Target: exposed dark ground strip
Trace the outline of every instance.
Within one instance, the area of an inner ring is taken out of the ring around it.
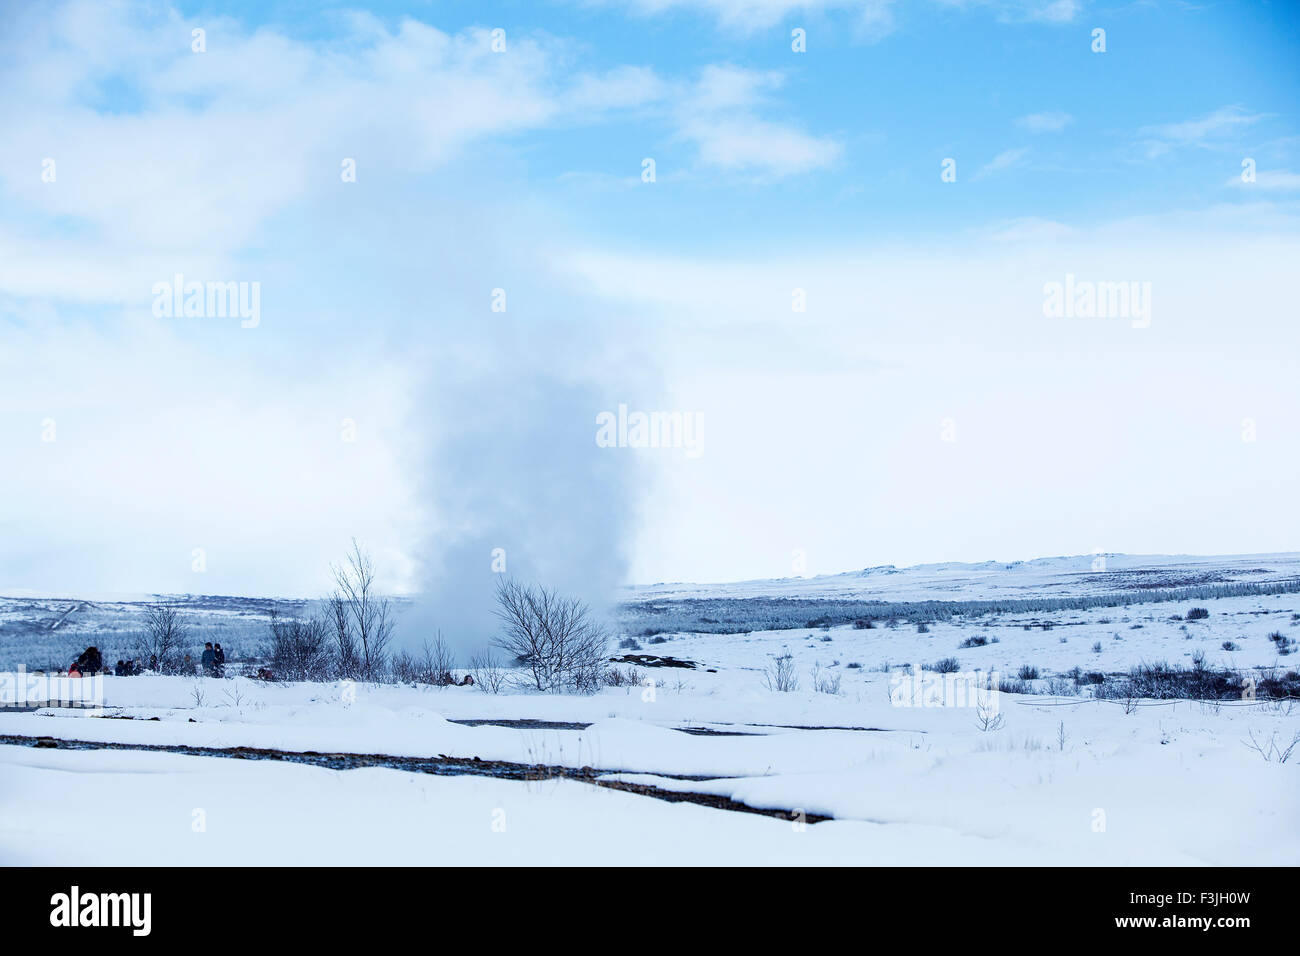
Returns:
[[[521,729],[586,730],[591,723],[577,722],[551,721],[534,719],[482,718],[467,719],[448,719],[452,723],[473,727],[490,726]],[[755,727],[806,730],[826,730],[872,732],[892,732],[886,728],[854,726],[819,725],[792,725],[761,723],[742,723],[718,722],[720,726],[735,727]],[[676,727],[671,729],[688,734],[704,736],[759,736],[763,735],[740,730],[718,730],[711,727]]]
[[[556,721],[527,718],[478,718],[452,719],[447,722],[470,727],[487,726],[526,730],[556,730],[579,731],[589,728],[592,724],[588,722]],[[887,728],[827,725],[792,725],[761,723],[742,723],[718,722],[720,726],[790,729],[815,731],[820,730],[871,732],[898,732]],[[763,734],[742,730],[720,730],[713,727],[697,727],[689,726],[669,728],[679,732],[700,736],[764,736]],[[0,706],[0,713],[26,713],[44,709],[54,709],[68,705],[42,703],[28,706]],[[103,719],[145,719],[121,715],[108,715]],[[71,709],[95,709],[91,707],[83,708],[71,707]],[[920,733],[925,731],[908,731]]]
[[[335,770],[376,767],[443,776],[481,776],[528,782],[565,779],[654,798],[668,802],[686,802],[717,809],[768,816],[788,821],[822,822],[833,818],[814,814],[797,815],[791,810],[755,808],[719,795],[670,790],[650,785],[599,779],[603,775],[641,772],[625,770],[600,770],[589,767],[577,768],[540,764],[534,765],[440,755],[436,757],[408,757],[379,754],[296,752],[244,747],[227,748],[73,740],[54,737],[0,734],[0,744],[62,750],[116,750],[157,752],[251,760],[270,760],[310,765]],[[652,776],[684,781],[726,779],[718,776],[653,773]]]

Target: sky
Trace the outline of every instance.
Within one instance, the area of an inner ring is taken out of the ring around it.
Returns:
[[[1213,554],[1296,550],[1300,430],[1300,10],[1294,4],[1000,0],[550,0],[496,3],[106,3],[0,4],[0,583],[0,591],[319,595],[353,537],[373,553],[387,589],[437,596],[431,616],[489,587],[500,570],[599,598],[618,584],[813,575],[878,565],[1104,552]],[[602,442],[597,422],[659,411],[693,426],[673,447],[639,447],[635,428]],[[170,310],[175,276],[239,289],[246,312]]]

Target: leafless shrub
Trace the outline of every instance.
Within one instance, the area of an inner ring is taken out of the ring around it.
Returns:
[[[453,654],[440,632],[436,632],[432,644],[426,639],[422,645],[420,662],[422,674],[422,682],[443,686],[454,683],[453,671],[456,662]]]
[[[469,665],[470,673],[477,687],[485,693],[498,694],[503,689],[506,678],[506,671],[494,653],[490,649],[470,657]]]
[[[993,732],[1001,729],[1005,723],[1004,716],[993,702],[982,694],[977,696],[976,719],[977,725],[982,732]]]
[[[230,683],[229,689],[225,690],[224,695],[229,705],[237,709],[241,709],[246,700],[245,695],[239,680],[237,679]]]
[[[813,688],[815,692],[836,695],[840,694],[841,684],[841,675],[829,673],[822,668],[820,664],[816,664],[812,672]]]
[[[145,607],[145,630],[137,637],[136,650],[141,663],[157,670],[161,673],[173,673],[178,669],[189,638],[188,630],[175,606],[157,604]]]
[[[644,678],[642,672],[634,667],[630,666],[623,670],[616,668],[611,668],[605,673],[604,681],[607,686],[616,687],[624,687],[641,686]]]
[[[400,650],[391,655],[388,665],[388,672],[394,680],[404,683],[419,683],[437,686],[447,686],[455,683],[453,672],[455,661],[453,654],[439,631],[432,642],[425,640],[418,654]]]
[[[502,580],[497,587],[497,615],[504,625],[504,632],[495,642],[496,646],[524,669],[528,684],[543,692],[555,692],[570,688],[583,692],[595,692],[605,669],[609,640],[607,632],[592,616],[587,606],[577,599],[563,597],[554,591],[538,586],[523,585],[511,580]]]
[[[1077,696],[1077,688],[1075,682],[1065,677],[1053,677],[1048,680],[1046,690],[1049,695],[1054,696]]]
[[[284,679],[300,681],[328,679],[331,669],[328,624],[316,618],[304,619],[283,618],[272,611],[269,627],[271,635],[267,655],[275,672]]]
[[[405,650],[400,650],[391,655],[389,663],[389,674],[394,681],[404,684],[413,684],[418,682],[421,670],[421,665],[414,656]]]
[[[1276,730],[1272,732],[1267,741],[1257,739],[1254,730],[1248,732],[1249,741],[1242,741],[1248,748],[1258,753],[1266,762],[1284,764],[1290,759],[1300,742],[1300,732],[1296,733],[1288,744],[1283,737],[1283,743],[1279,744]]]
[[[770,690],[778,692],[792,692],[798,689],[798,679],[795,669],[792,655],[787,653],[780,656],[775,657],[772,665],[764,670],[763,678],[765,686]]]

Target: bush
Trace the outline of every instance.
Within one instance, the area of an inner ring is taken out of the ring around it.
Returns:
[[[1054,696],[1075,696],[1077,692],[1075,683],[1064,677],[1055,677],[1049,679],[1047,685],[1047,693]]]
[[[841,677],[837,674],[831,674],[823,670],[819,664],[814,667],[812,674],[813,689],[819,693],[839,695],[841,686]]]
[[[960,663],[955,657],[948,657],[932,663],[929,669],[934,672],[942,674],[959,672],[961,668]]]
[[[333,671],[329,644],[330,632],[326,623],[316,618],[303,620],[282,618],[273,612],[269,622],[270,642],[265,652],[274,673],[281,679],[302,681],[328,679]]]
[[[1200,665],[1188,670],[1179,670],[1164,662],[1140,664],[1131,669],[1126,679],[1111,684],[1107,683],[1099,684],[1094,694],[1100,699],[1147,699],[1240,700],[1247,683],[1239,673],[1231,669],[1212,670]],[[1300,688],[1300,681],[1291,679],[1300,677],[1293,673],[1283,678],[1267,675],[1257,681],[1256,692],[1259,699],[1278,699],[1296,695]]]
[[[619,642],[618,647],[621,649],[637,651],[641,650],[641,646],[634,638],[628,637]]]
[[[598,689],[605,667],[609,638],[604,629],[593,619],[587,606],[576,599],[566,598],[546,588],[502,580],[497,587],[497,615],[504,625],[504,632],[495,645],[525,669],[528,683],[539,691],[557,692],[570,688],[583,692],[593,692]]]
[[[853,622],[854,629],[874,629],[875,625],[870,619],[858,619]]]
[[[959,648],[970,648],[988,645],[988,639],[984,636],[974,636],[966,639],[959,644]]]
[[[499,694],[503,688],[506,677],[506,671],[494,653],[489,649],[470,658],[469,665],[470,673],[478,689],[484,693]]]
[[[1208,618],[1209,614],[1207,609],[1200,607],[1193,607],[1186,613],[1185,620],[1190,621],[1199,620]]]
[[[1039,671],[1035,666],[1026,664],[1021,666],[1018,673],[1018,678],[1022,681],[1027,681],[1039,679]]]
[[[634,667],[630,666],[623,671],[616,668],[609,669],[604,676],[604,683],[609,687],[641,686],[643,679],[642,674]]]
[[[428,684],[438,686],[446,686],[454,683],[453,671],[455,660],[439,631],[435,636],[432,644],[426,639],[423,643],[419,656],[413,655],[403,650],[393,654],[389,663],[389,671],[392,677],[400,682]]]
[[[929,626],[924,622],[919,622],[916,627],[916,632],[920,634],[925,634],[930,632]]]
[[[1222,643],[1221,647],[1225,651],[1231,652],[1238,650],[1238,646],[1233,642],[1229,640]]]
[[[794,666],[792,655],[788,653],[783,655],[775,657],[773,665],[765,669],[763,676],[764,684],[770,690],[780,692],[792,692],[798,689],[798,679]]]
[[[137,638],[135,649],[141,667],[153,668],[156,661],[156,670],[161,673],[176,673],[180,671],[184,655],[190,639],[189,628],[182,620],[176,607],[169,605],[152,605],[145,608],[145,628]]]

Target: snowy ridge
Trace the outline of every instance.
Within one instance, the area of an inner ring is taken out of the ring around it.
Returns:
[[[922,564],[903,568],[886,565],[835,574],[707,584],[668,583],[628,588],[625,597],[632,601],[726,598],[782,598],[907,601],[1000,599],[1032,595],[1038,597],[1069,597],[1121,591],[1134,592],[1137,601],[1141,591],[1215,584],[1280,582],[1300,578],[1300,552],[1219,556],[1101,554],[1047,557],[1016,561],[949,562]]]

